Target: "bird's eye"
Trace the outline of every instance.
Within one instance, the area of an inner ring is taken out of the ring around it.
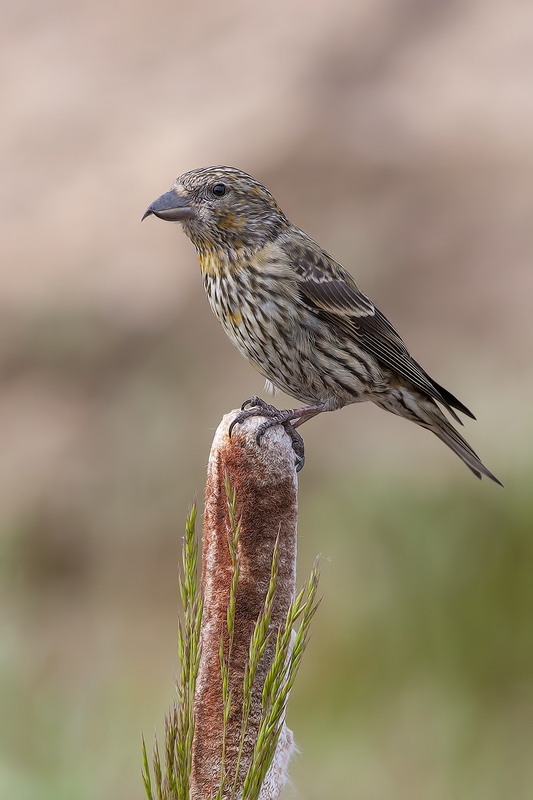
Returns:
[[[213,186],[212,191],[214,195],[218,197],[222,197],[226,192],[226,188],[224,184],[222,183],[218,183]]]

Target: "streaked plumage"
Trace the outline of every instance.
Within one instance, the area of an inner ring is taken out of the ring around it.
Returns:
[[[205,288],[212,309],[237,349],[273,385],[307,405],[284,414],[296,427],[319,412],[338,409],[347,404],[370,400],[382,408],[427,428],[450,447],[480,479],[483,475],[499,483],[445,416],[438,403],[458,422],[457,410],[473,418],[473,414],[448,391],[434,381],[410,355],[403,341],[388,320],[359,289],[351,275],[306,234],[288,221],[269,191],[245,172],[229,167],[209,167],[185,173],[145,212],[170,221],[179,221],[196,248]]]

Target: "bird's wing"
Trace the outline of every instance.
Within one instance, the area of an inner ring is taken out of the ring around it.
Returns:
[[[349,273],[313,242],[298,248],[297,256],[291,261],[298,277],[297,285],[301,300],[309,306],[335,329],[340,330],[379,361],[424,393],[443,404],[459,423],[454,408],[472,417],[472,413],[449,392],[434,382],[412,357],[400,336],[388,320],[360,290]]]

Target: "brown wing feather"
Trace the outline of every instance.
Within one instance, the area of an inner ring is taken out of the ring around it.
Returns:
[[[457,398],[434,382],[412,357],[400,336],[388,320],[358,288],[351,275],[316,246],[312,247],[302,246],[297,255],[296,271],[299,277],[298,283],[301,299],[333,327],[341,330],[369,352],[380,362],[414,385],[418,389],[444,405],[457,421],[462,422],[453,411],[454,407],[469,416],[474,416]]]

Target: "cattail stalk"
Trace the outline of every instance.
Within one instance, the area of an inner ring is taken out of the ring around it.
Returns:
[[[178,703],[166,719],[165,775],[156,745],[154,749],[154,789],[143,742],[145,787],[149,800],[276,800],[285,784],[289,760],[294,747],[292,733],[285,724],[286,704],[308,639],[310,623],[317,606],[318,569],[314,568],[306,587],[296,595],[297,480],[291,439],[279,425],[268,430],[258,446],[255,435],[264,418],[254,417],[233,428],[231,440],[227,432],[236,410],[224,417],[216,432],[209,459],[206,489],[202,557],[201,599],[193,574],[196,561],[193,508],[186,531],[181,589],[184,613],[179,635],[181,668],[178,684]]]
[[[191,788],[191,800],[202,800],[216,794],[223,783],[221,798],[240,797],[246,774],[251,765],[261,723],[263,685],[275,658],[277,633],[284,625],[295,594],[297,513],[297,481],[291,442],[281,426],[271,428],[257,446],[255,435],[262,418],[253,418],[234,428],[230,440],[227,429],[237,412],[232,412],[224,417],[215,435],[209,460],[206,490],[202,567],[202,589],[204,608],[201,630],[202,654],[195,698],[195,726]],[[281,791],[293,743],[292,733],[282,724],[274,765]],[[225,727],[221,663],[221,643],[231,705]],[[225,744],[223,771],[221,745]]]

